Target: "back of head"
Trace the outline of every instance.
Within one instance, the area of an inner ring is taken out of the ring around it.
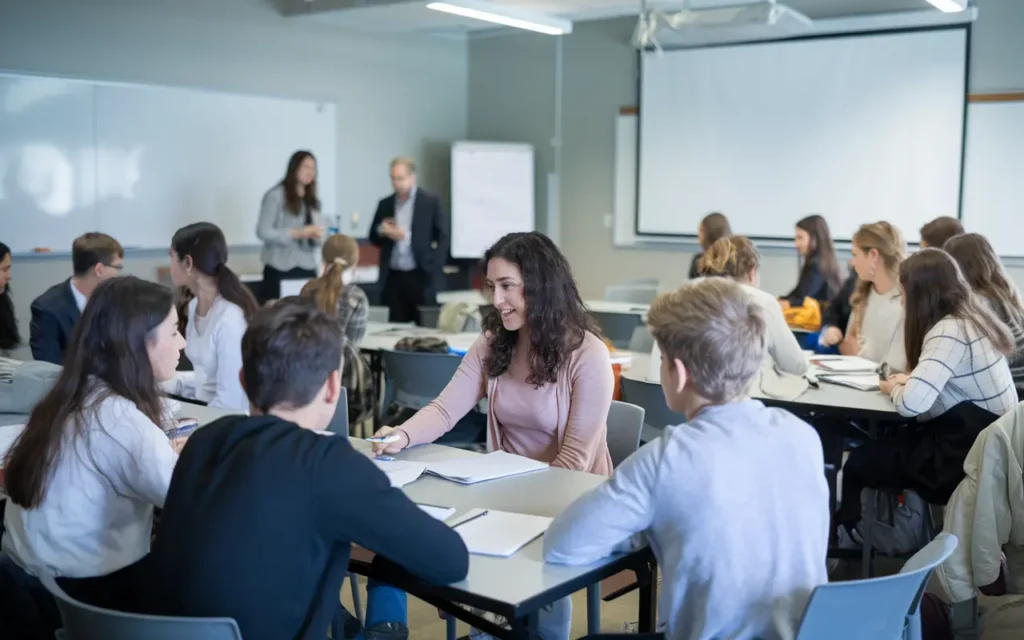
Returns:
[[[322,248],[322,259],[325,266],[323,273],[320,277],[308,283],[302,290],[302,296],[311,299],[320,310],[332,316],[337,315],[337,303],[345,284],[343,274],[358,263],[359,255],[359,249],[357,241],[352,237],[342,234],[335,234],[326,239]]]
[[[991,304],[999,317],[1013,328],[1024,331],[1024,302],[1016,285],[1007,275],[993,247],[983,235],[973,233],[954,236],[945,243],[944,249],[958,264],[965,279],[972,290]]]
[[[927,223],[921,228],[920,232],[923,248],[933,248],[942,249],[948,240],[964,233],[964,228],[958,219],[947,216],[942,216]]]
[[[739,399],[746,395],[765,357],[766,343],[766,325],[760,309],[737,284],[725,279],[713,278],[690,282],[674,292],[659,296],[648,311],[648,325],[663,357],[683,362],[695,391],[702,397],[714,403],[724,403]]]
[[[568,261],[551,239],[539,232],[510,233],[501,238],[484,253],[484,265],[494,260],[504,260],[519,269],[523,282],[523,291],[526,307],[526,323],[531,341],[529,383],[538,385],[556,381],[558,372],[573,352],[582,345],[586,332],[599,333],[581,298]],[[483,317],[483,331],[491,335],[491,352],[485,366],[489,376],[496,377],[508,370],[519,333],[506,330],[498,313],[492,309]]]
[[[701,239],[701,248],[706,251],[712,245],[720,239],[729,237],[732,233],[728,218],[723,214],[716,211],[705,216],[700,223]]]
[[[905,322],[905,344],[908,366],[912,369],[919,361],[925,335],[943,318],[951,316],[970,322],[1002,352],[1012,352],[1014,345],[1008,329],[991,311],[978,303],[954,259],[943,250],[926,248],[916,253],[903,262],[900,267],[899,280],[904,292]]]
[[[5,469],[7,491],[15,502],[25,508],[41,503],[52,468],[66,442],[62,438],[69,422],[75,422],[76,437],[80,437],[84,428],[80,418],[88,404],[103,397],[90,398],[95,382],[103,382],[104,392],[127,399],[155,423],[160,424],[162,411],[159,391],[147,348],[155,338],[155,330],[167,319],[173,308],[172,292],[161,285],[129,276],[105,281],[97,286],[71,336],[63,369],[57,382],[32,413],[22,436],[8,454]]]
[[[172,237],[171,248],[180,260],[191,259],[193,267],[200,273],[215,279],[219,293],[224,298],[240,307],[247,319],[254,312],[258,305],[250,290],[242,284],[235,273],[227,266],[228,248],[224,234],[218,226],[208,222],[192,223],[181,228]]]
[[[698,273],[702,276],[716,276],[742,280],[746,279],[751,272],[760,268],[760,255],[755,245],[747,238],[743,236],[732,236],[720,239],[708,247],[698,264]]]
[[[89,232],[75,239],[72,246],[72,259],[74,275],[79,276],[85,275],[98,264],[109,265],[116,259],[124,257],[124,250],[117,240],[107,234],[96,232]]]
[[[287,297],[267,305],[254,313],[242,340],[242,373],[245,389],[252,406],[264,413],[277,409],[293,410],[303,408],[313,402],[331,374],[341,370],[344,344],[343,332],[336,319],[321,311],[308,301],[295,297]]]
[[[803,268],[807,269],[811,268],[812,260],[816,262],[819,270],[828,283],[831,295],[838,291],[841,286],[842,277],[840,265],[836,257],[834,245],[830,230],[826,220],[820,215],[814,214],[804,218],[797,222],[796,227],[803,230],[808,234],[811,243],[810,250]]]

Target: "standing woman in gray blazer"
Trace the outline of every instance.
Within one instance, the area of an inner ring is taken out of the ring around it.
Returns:
[[[286,174],[280,183],[268,191],[263,197],[256,234],[264,244],[261,256],[264,266],[261,302],[279,298],[282,280],[315,278],[324,231],[317,190],[316,173],[316,159],[310,151],[295,151],[289,160]]]

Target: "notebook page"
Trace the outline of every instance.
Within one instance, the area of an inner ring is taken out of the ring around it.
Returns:
[[[527,473],[548,468],[549,464],[501,451],[496,451],[485,455],[430,464],[426,468],[427,472],[445,479],[464,484],[469,484]]]
[[[825,370],[832,372],[874,372],[878,369],[878,364],[863,358],[855,356],[848,357],[822,358],[813,358],[813,363]]]
[[[552,518],[491,510],[487,510],[485,515],[473,518],[483,510],[476,509],[470,511],[462,521],[453,525],[453,529],[461,536],[470,553],[501,557],[508,557],[543,534],[551,524]]]
[[[423,474],[426,469],[426,465],[412,462],[398,460],[394,461],[386,461],[374,459],[374,464],[386,474],[393,487],[400,488],[416,480]]]
[[[880,381],[877,374],[829,374],[827,375],[821,375],[817,378],[824,382],[850,387],[861,390],[866,391],[878,390],[880,386]]]
[[[444,507],[433,505],[417,504],[418,507],[432,517],[443,522],[453,515],[457,510],[453,507]]]

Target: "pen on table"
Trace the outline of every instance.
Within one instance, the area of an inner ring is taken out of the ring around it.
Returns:
[[[484,510],[479,513],[474,515],[451,526],[452,530],[460,526],[477,519],[487,515],[489,510]]]

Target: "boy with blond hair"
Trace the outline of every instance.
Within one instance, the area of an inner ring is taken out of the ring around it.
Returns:
[[[686,424],[671,428],[624,461],[607,482],[580,498],[555,520],[545,536],[545,560],[552,563],[584,564],[648,541],[663,572],[658,629],[670,640],[725,638],[792,638],[813,588],[827,581],[826,558],[830,516],[821,442],[812,427],[782,409],[769,408],[748,396],[765,355],[766,329],[760,310],[736,283],[718,278],[695,281],[657,299],[650,309],[647,322],[661,352],[661,384],[669,408],[686,416]]]

